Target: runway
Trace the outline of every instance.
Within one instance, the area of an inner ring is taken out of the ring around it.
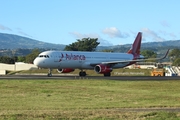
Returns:
[[[6,79],[11,80],[15,79],[18,80],[16,79],[23,80],[32,80],[34,79],[45,80],[49,79],[54,80],[60,80],[69,79],[73,80],[78,79],[90,79],[107,80],[119,80],[123,81],[132,80],[130,81],[135,80],[139,80],[137,81],[142,80],[142,81],[147,80],[163,80],[161,81],[166,80],[180,80],[180,76],[160,76],[162,77],[156,76],[113,76],[109,77],[99,76],[89,76],[83,77],[75,76],[71,76],[53,75],[52,77],[48,77],[45,75],[2,75],[1,77],[0,75],[0,80]]]

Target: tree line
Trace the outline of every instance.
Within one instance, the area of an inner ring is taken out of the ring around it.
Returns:
[[[15,64],[15,62],[22,62],[29,63],[33,63],[33,60],[37,57],[40,52],[40,50],[38,49],[33,49],[35,50],[31,50],[33,51],[29,54],[25,56],[0,56],[0,63],[11,64]]]
[[[177,48],[172,50],[171,51],[168,56],[169,56],[170,59],[172,63],[172,65],[176,66],[180,66],[180,49]]]

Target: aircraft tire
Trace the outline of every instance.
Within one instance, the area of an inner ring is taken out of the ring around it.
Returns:
[[[82,71],[84,72],[79,72],[79,76],[86,76],[86,72]]]
[[[50,73],[47,74],[48,77],[52,77],[52,74]]]
[[[104,73],[104,77],[110,77],[111,75],[110,71],[109,73]]]

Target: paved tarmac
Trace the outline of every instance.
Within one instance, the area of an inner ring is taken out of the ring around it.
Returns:
[[[45,80],[49,79],[56,80],[73,79],[92,79],[109,80],[118,80],[125,81],[129,80],[131,81],[136,80],[140,81],[139,80],[145,81],[143,80],[163,80],[161,81],[166,80],[180,80],[180,76],[159,76],[161,77],[155,76],[113,76],[109,77],[99,76],[88,76],[84,77],[74,76],[69,76],[55,75],[51,76],[53,77],[48,77],[45,75],[2,75],[1,77],[0,75],[0,80],[5,79],[13,80],[14,79],[27,80],[32,79],[30,80],[34,79]]]

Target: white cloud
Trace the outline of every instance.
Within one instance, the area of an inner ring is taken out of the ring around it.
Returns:
[[[4,30],[13,31],[11,29],[7,27],[0,24],[0,30]]]
[[[177,37],[174,33],[170,32],[172,33],[169,33],[165,31],[160,30],[159,33],[163,35],[168,37],[169,35],[170,39],[176,39]]]
[[[72,36],[78,39],[87,38],[89,37],[92,38],[98,38],[100,36],[97,34],[82,34],[78,32],[70,32],[71,35],[74,35]]]
[[[176,39],[177,36],[173,33],[169,33],[170,36],[174,39]]]
[[[127,33],[123,33],[115,27],[109,27],[111,28],[106,28],[102,31],[105,35],[106,34],[111,38],[115,38],[116,37],[121,38],[125,38],[129,37],[129,34]]]
[[[23,31],[19,28],[17,28],[17,32],[15,28],[15,30],[10,29],[10,28],[0,24],[0,30],[5,30],[3,31],[7,30],[11,32],[9,33],[15,34],[19,34],[24,36],[33,37],[29,35],[24,32],[21,32]]]
[[[143,35],[144,37],[148,37],[152,39],[152,40],[156,42],[160,42],[165,41],[165,39],[161,37],[155,32],[147,28],[142,28]]]
[[[104,38],[100,38],[99,37],[98,42],[100,42],[99,46],[113,46],[113,44],[107,40],[103,39]]]
[[[162,30],[161,30],[158,32],[165,36],[167,35],[167,32]]]
[[[33,37],[21,31],[18,32],[18,33],[24,36],[31,37]]]
[[[78,32],[70,32],[71,36],[72,34],[74,38],[75,36],[76,39],[89,38],[87,37],[92,38],[98,38],[98,42],[100,42],[99,46],[109,46],[114,45],[112,43],[102,38],[97,34],[93,33],[94,34],[82,34]]]
[[[168,22],[166,21],[161,21],[160,24],[164,27],[168,27],[169,29],[170,26]]]

